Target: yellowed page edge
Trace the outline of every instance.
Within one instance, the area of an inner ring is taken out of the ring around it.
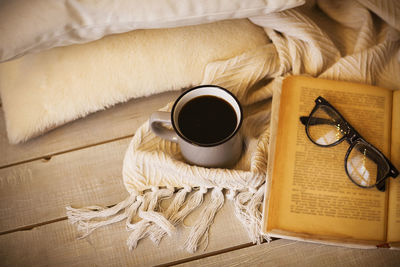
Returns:
[[[352,239],[348,240],[340,238],[341,239],[332,239],[332,237],[326,236],[318,237],[314,236],[302,235],[301,234],[287,231],[277,230],[272,230],[268,233],[271,237],[288,239],[293,240],[306,242],[326,244],[329,245],[342,246],[351,248],[372,249],[376,249],[377,245],[375,241],[371,241],[359,240]]]
[[[279,105],[279,109],[277,106],[276,108],[278,111],[278,121],[276,124],[277,126],[275,131],[274,140],[274,148],[273,155],[274,159],[271,163],[273,164],[269,170],[272,175],[269,178],[269,190],[268,194],[269,198],[268,207],[266,213],[264,213],[268,215],[266,219],[267,219],[266,223],[264,224],[265,232],[269,233],[269,229],[274,228],[276,219],[274,214],[276,214],[275,211],[276,207],[275,203],[271,198],[272,192],[276,186],[273,184],[276,184],[278,179],[276,174],[277,169],[281,168],[282,162],[276,161],[277,156],[281,153],[282,149],[277,147],[276,138],[280,134],[279,130],[282,119],[281,118],[285,116],[285,109],[281,106],[283,100],[286,104],[287,98],[286,93],[282,97],[282,90],[280,93]],[[286,78],[286,84],[289,82],[288,78]]]
[[[265,234],[267,229],[268,207],[270,192],[271,184],[272,170],[274,162],[274,156],[276,140],[277,131],[278,125],[279,111],[281,92],[281,86],[274,88],[273,93],[271,112],[270,131],[269,147],[268,148],[267,176],[265,186],[264,200],[263,204],[262,219],[262,227],[261,231]]]
[[[398,176],[396,179],[390,178],[389,199],[388,224],[388,228],[387,239],[389,243],[398,242],[397,246],[400,246],[400,179]],[[393,101],[392,124],[392,132],[391,155],[391,161],[398,170],[400,170],[400,90],[393,93]],[[392,246],[396,246],[393,243]]]

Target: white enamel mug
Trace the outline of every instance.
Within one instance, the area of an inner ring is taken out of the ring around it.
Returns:
[[[243,141],[241,136],[240,129],[243,119],[243,114],[241,106],[239,102],[235,96],[227,90],[221,87],[213,85],[202,85],[188,90],[178,97],[173,106],[171,112],[166,112],[158,111],[152,114],[150,118],[150,126],[152,131],[160,137],[179,144],[181,152],[186,161],[192,164],[207,167],[229,167],[234,165],[240,157],[242,152],[242,145]],[[213,96],[222,99],[232,107],[236,115],[236,126],[232,132],[225,138],[214,143],[209,144],[205,143],[198,143],[192,140],[183,134],[179,125],[178,120],[179,115],[183,107],[191,100],[201,96]],[[171,124],[173,129],[165,127]]]

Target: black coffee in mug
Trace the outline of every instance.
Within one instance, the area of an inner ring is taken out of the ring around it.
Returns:
[[[237,116],[235,110],[228,102],[221,98],[209,95],[205,95],[196,97],[188,101],[182,108],[178,116],[178,123],[180,131],[186,138],[198,144],[209,145],[217,143],[229,137],[235,130],[237,126]]]
[[[239,160],[242,153],[243,145],[243,140],[241,130],[241,126],[243,119],[243,112],[239,101],[234,95],[224,88],[214,85],[201,85],[190,89],[181,94],[174,103],[170,112],[164,111],[157,111],[152,114],[149,121],[149,126],[154,134],[170,142],[177,144],[183,158],[189,164],[210,168],[228,168],[233,166]]]

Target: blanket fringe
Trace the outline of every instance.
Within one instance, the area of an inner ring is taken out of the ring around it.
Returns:
[[[261,225],[262,221],[262,216],[261,207],[263,202],[264,192],[264,186],[261,186],[257,189],[252,189],[249,191],[241,192],[236,196],[234,205],[235,207],[235,213],[237,217],[242,223],[245,227],[251,239],[254,244],[260,244],[265,240],[270,243],[271,239],[268,235],[262,233],[262,229]]]
[[[79,238],[84,238],[98,228],[104,226],[120,221],[128,217],[128,213],[118,214],[121,211],[127,207],[129,207],[136,203],[136,194],[132,194],[123,201],[114,206],[110,208],[103,207],[99,206],[91,206],[79,209],[68,206],[66,207],[67,211],[67,215],[69,220],[72,224],[78,224],[78,230],[85,233]]]
[[[186,202],[186,206],[184,204],[187,194],[191,192],[192,188],[188,186],[182,189],[176,193],[176,195],[174,199],[168,208],[165,213],[165,217],[169,220],[172,225],[176,226],[190,213],[202,203],[204,193],[208,191],[205,189],[196,191]],[[153,224],[151,231],[150,239],[156,244],[158,245],[163,237],[165,236],[166,232],[161,228]]]
[[[137,247],[139,241],[148,236],[157,246],[165,235],[171,235],[177,225],[182,224],[184,219],[196,209],[203,204],[204,196],[209,190],[205,187],[201,187],[193,192],[191,187],[187,186],[175,192],[174,188],[163,188],[153,187],[151,191],[140,193],[134,193],[121,202],[110,208],[98,206],[91,206],[78,209],[67,206],[67,215],[71,223],[78,224],[78,230],[84,232],[80,238],[84,238],[98,228],[104,226],[126,219],[126,227],[127,231],[131,232],[127,240],[127,246],[131,250]],[[260,209],[263,199],[264,188],[261,186],[257,189],[253,188],[248,191],[238,192],[235,190],[229,190],[226,192],[227,198],[234,201],[235,211],[236,215],[246,228],[253,243],[261,243],[264,239],[270,241],[269,237],[261,234],[261,214]],[[189,235],[183,246],[189,253],[194,253],[203,242],[208,242],[208,231],[214,219],[216,214],[224,204],[224,194],[222,188],[217,187],[212,189],[210,200],[206,203],[197,220],[191,228]],[[163,200],[171,197],[175,196],[166,210],[162,211],[160,205]]]
[[[196,251],[203,237],[206,236],[208,241],[208,230],[213,221],[216,214],[223,205],[224,203],[224,195],[222,192],[222,188],[214,188],[211,194],[211,198],[209,202],[199,216],[199,218],[193,226],[191,230],[187,240],[185,241],[184,246],[188,252],[193,253]]]
[[[140,240],[149,236],[154,243],[158,244],[166,234],[171,235],[176,226],[182,222],[186,216],[203,203],[204,193],[207,193],[207,189],[202,187],[190,196],[186,202],[185,201],[187,194],[191,191],[191,187],[184,187],[175,194],[175,197],[165,212],[163,213],[152,211],[155,207],[156,203],[160,203],[160,201],[154,201],[157,196],[154,192],[150,192],[145,195],[144,199],[145,203],[146,199],[151,198],[147,208],[146,203],[142,207],[147,209],[147,211],[140,209],[138,215],[142,220],[134,224],[131,224],[130,228],[132,232],[127,240],[127,244],[130,250],[135,248]],[[173,191],[167,189],[168,198],[172,195]]]
[[[162,200],[168,198],[172,196],[175,190],[169,188],[163,189],[159,189],[156,187],[152,187],[152,192],[148,192],[144,195],[143,202],[139,209],[138,216],[142,219],[138,222],[133,224],[131,222],[127,222],[127,229],[132,231],[127,241],[128,248],[131,250],[135,248],[140,240],[144,238],[149,235],[149,230],[150,226],[154,224],[161,228],[167,233],[171,236],[173,229],[174,231],[174,226],[159,212],[160,208],[160,204]]]

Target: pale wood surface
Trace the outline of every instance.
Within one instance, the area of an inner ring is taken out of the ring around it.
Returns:
[[[125,243],[129,235],[126,231],[123,222],[98,229],[88,237],[83,239],[76,239],[79,235],[74,226],[70,225],[66,220],[36,227],[30,230],[15,232],[0,236],[0,258],[5,265],[38,266],[45,264],[52,266],[69,266],[73,265],[82,266],[150,266],[175,262],[209,253],[227,249],[233,246],[249,244],[249,240],[241,225],[234,216],[232,204],[228,202],[219,212],[213,225],[210,230],[208,247],[204,252],[201,248],[195,255],[184,251],[181,247],[189,230],[182,227],[177,229],[177,233],[170,237],[165,237],[157,248],[149,239],[142,240],[134,251],[129,251]],[[196,214],[184,221],[189,226]]]
[[[117,141],[73,151],[55,156],[48,160],[38,160],[6,168],[0,169],[0,214],[1,218],[0,227],[0,232],[6,231],[67,216],[64,209],[68,205],[80,207],[94,204],[105,206],[115,204],[129,196],[122,183],[122,163],[125,152],[131,138],[127,138]]]
[[[208,246],[194,254],[190,254],[180,248],[188,229],[181,226],[173,236],[164,238],[158,248],[149,240],[142,240],[134,251],[128,251],[126,244],[127,234],[123,222],[97,230],[86,239],[77,239],[79,233],[66,219],[65,206],[106,205],[116,204],[127,196],[121,177],[122,162],[126,148],[135,131],[149,116],[152,112],[162,107],[177,96],[179,92],[175,92],[134,100],[94,114],[54,130],[25,144],[14,146],[7,144],[4,118],[0,118],[0,254],[1,266],[138,266],[185,264],[192,266],[215,265],[227,266],[277,265],[346,265],[355,266],[361,264],[389,266],[400,262],[400,253],[382,249],[370,251],[327,246],[283,240],[275,240],[269,244],[251,245],[246,232],[234,214],[232,204],[228,201],[217,215],[214,223],[210,229]],[[188,217],[185,223],[190,225],[199,211]]]
[[[178,265],[181,266],[259,266],[331,266],[368,266],[370,267],[375,266],[379,267],[386,266],[399,266],[400,262],[400,252],[387,249],[355,249],[296,241],[280,239],[275,241],[232,251]]]

